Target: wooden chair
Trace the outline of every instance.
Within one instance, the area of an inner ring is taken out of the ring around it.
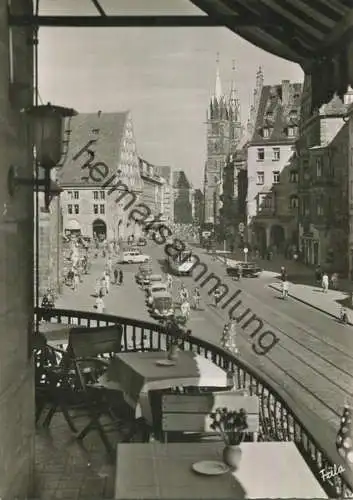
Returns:
[[[54,415],[58,408],[62,411],[71,429],[78,440],[83,440],[91,430],[97,430],[104,445],[109,454],[113,458],[114,452],[106,434],[110,430],[118,430],[122,422],[123,411],[118,415],[124,404],[122,392],[109,390],[101,386],[92,386],[99,376],[108,366],[110,357],[114,354],[120,352],[123,332],[121,325],[114,326],[91,328],[74,328],[70,331],[68,347],[60,367],[60,386],[54,389],[54,397],[51,401],[51,407],[44,422],[44,426],[49,426]],[[88,423],[79,432],[74,421],[83,416],[88,417]],[[107,415],[111,421],[110,425],[102,424],[100,420],[103,415]],[[74,415],[70,414],[69,410],[74,411]]]
[[[244,396],[234,391],[218,392],[189,395],[165,394],[162,398],[162,433],[163,439],[165,442],[171,433],[178,440],[199,440],[203,438],[217,437],[219,434],[210,428],[211,422],[210,414],[218,408],[226,408],[231,411],[243,409],[247,412],[248,418],[248,427],[247,434],[254,439],[259,429],[259,401],[257,396]]]

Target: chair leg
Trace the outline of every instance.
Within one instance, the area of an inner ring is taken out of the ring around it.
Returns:
[[[43,423],[43,427],[48,428],[50,425],[51,421],[53,417],[56,412],[57,408],[57,407],[56,403],[55,405],[52,405],[47,414],[45,418]]]
[[[73,433],[77,433],[77,429],[74,424],[72,419],[66,407],[61,406],[61,410],[68,425]]]

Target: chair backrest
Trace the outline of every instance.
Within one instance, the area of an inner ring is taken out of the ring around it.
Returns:
[[[96,357],[103,354],[113,353],[117,353],[121,351],[123,329],[121,325],[112,325],[114,326],[89,328],[85,327],[80,327],[74,328],[70,331],[68,351],[73,354],[75,358],[81,358]]]
[[[226,408],[230,411],[238,411],[243,408],[247,412],[248,428],[247,433],[256,433],[259,429],[259,401],[257,396],[245,396],[233,391],[217,392],[191,395],[165,394],[162,399],[162,430],[165,432],[184,432],[207,433],[217,433],[209,426],[213,423],[209,415],[218,408]]]

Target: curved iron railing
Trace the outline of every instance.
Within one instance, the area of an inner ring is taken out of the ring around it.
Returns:
[[[312,471],[327,494],[329,498],[351,498],[353,490],[353,479],[350,471],[346,471],[331,478],[323,480],[319,471],[331,469],[340,465],[345,466],[333,446],[330,450],[324,449],[304,422],[277,391],[258,373],[243,361],[235,357],[229,352],[204,340],[191,336],[179,343],[182,349],[196,352],[206,357],[225,370],[233,372],[235,383],[238,389],[246,389],[252,394],[258,395],[260,402],[260,434],[264,440],[277,441],[294,441]],[[155,323],[111,315],[63,309],[46,309],[38,308],[35,312],[36,317],[45,315],[46,320],[51,322],[91,327],[119,324],[123,327],[122,351],[154,351],[165,350],[169,340],[164,327]]]

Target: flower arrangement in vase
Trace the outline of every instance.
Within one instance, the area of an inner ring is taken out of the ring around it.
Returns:
[[[209,414],[212,421],[210,428],[218,432],[219,432],[226,446],[223,451],[223,460],[231,469],[235,470],[238,468],[241,457],[241,450],[239,446],[244,439],[245,433],[248,428],[247,415],[245,410],[241,409],[238,411],[230,411],[226,408],[217,408],[214,413]]]
[[[192,333],[190,329],[185,330],[181,327],[185,326],[186,322],[184,317],[178,317],[174,316],[167,321],[166,325],[167,332],[170,337],[168,348],[168,359],[173,360],[177,360],[179,347],[182,347],[183,343]]]

